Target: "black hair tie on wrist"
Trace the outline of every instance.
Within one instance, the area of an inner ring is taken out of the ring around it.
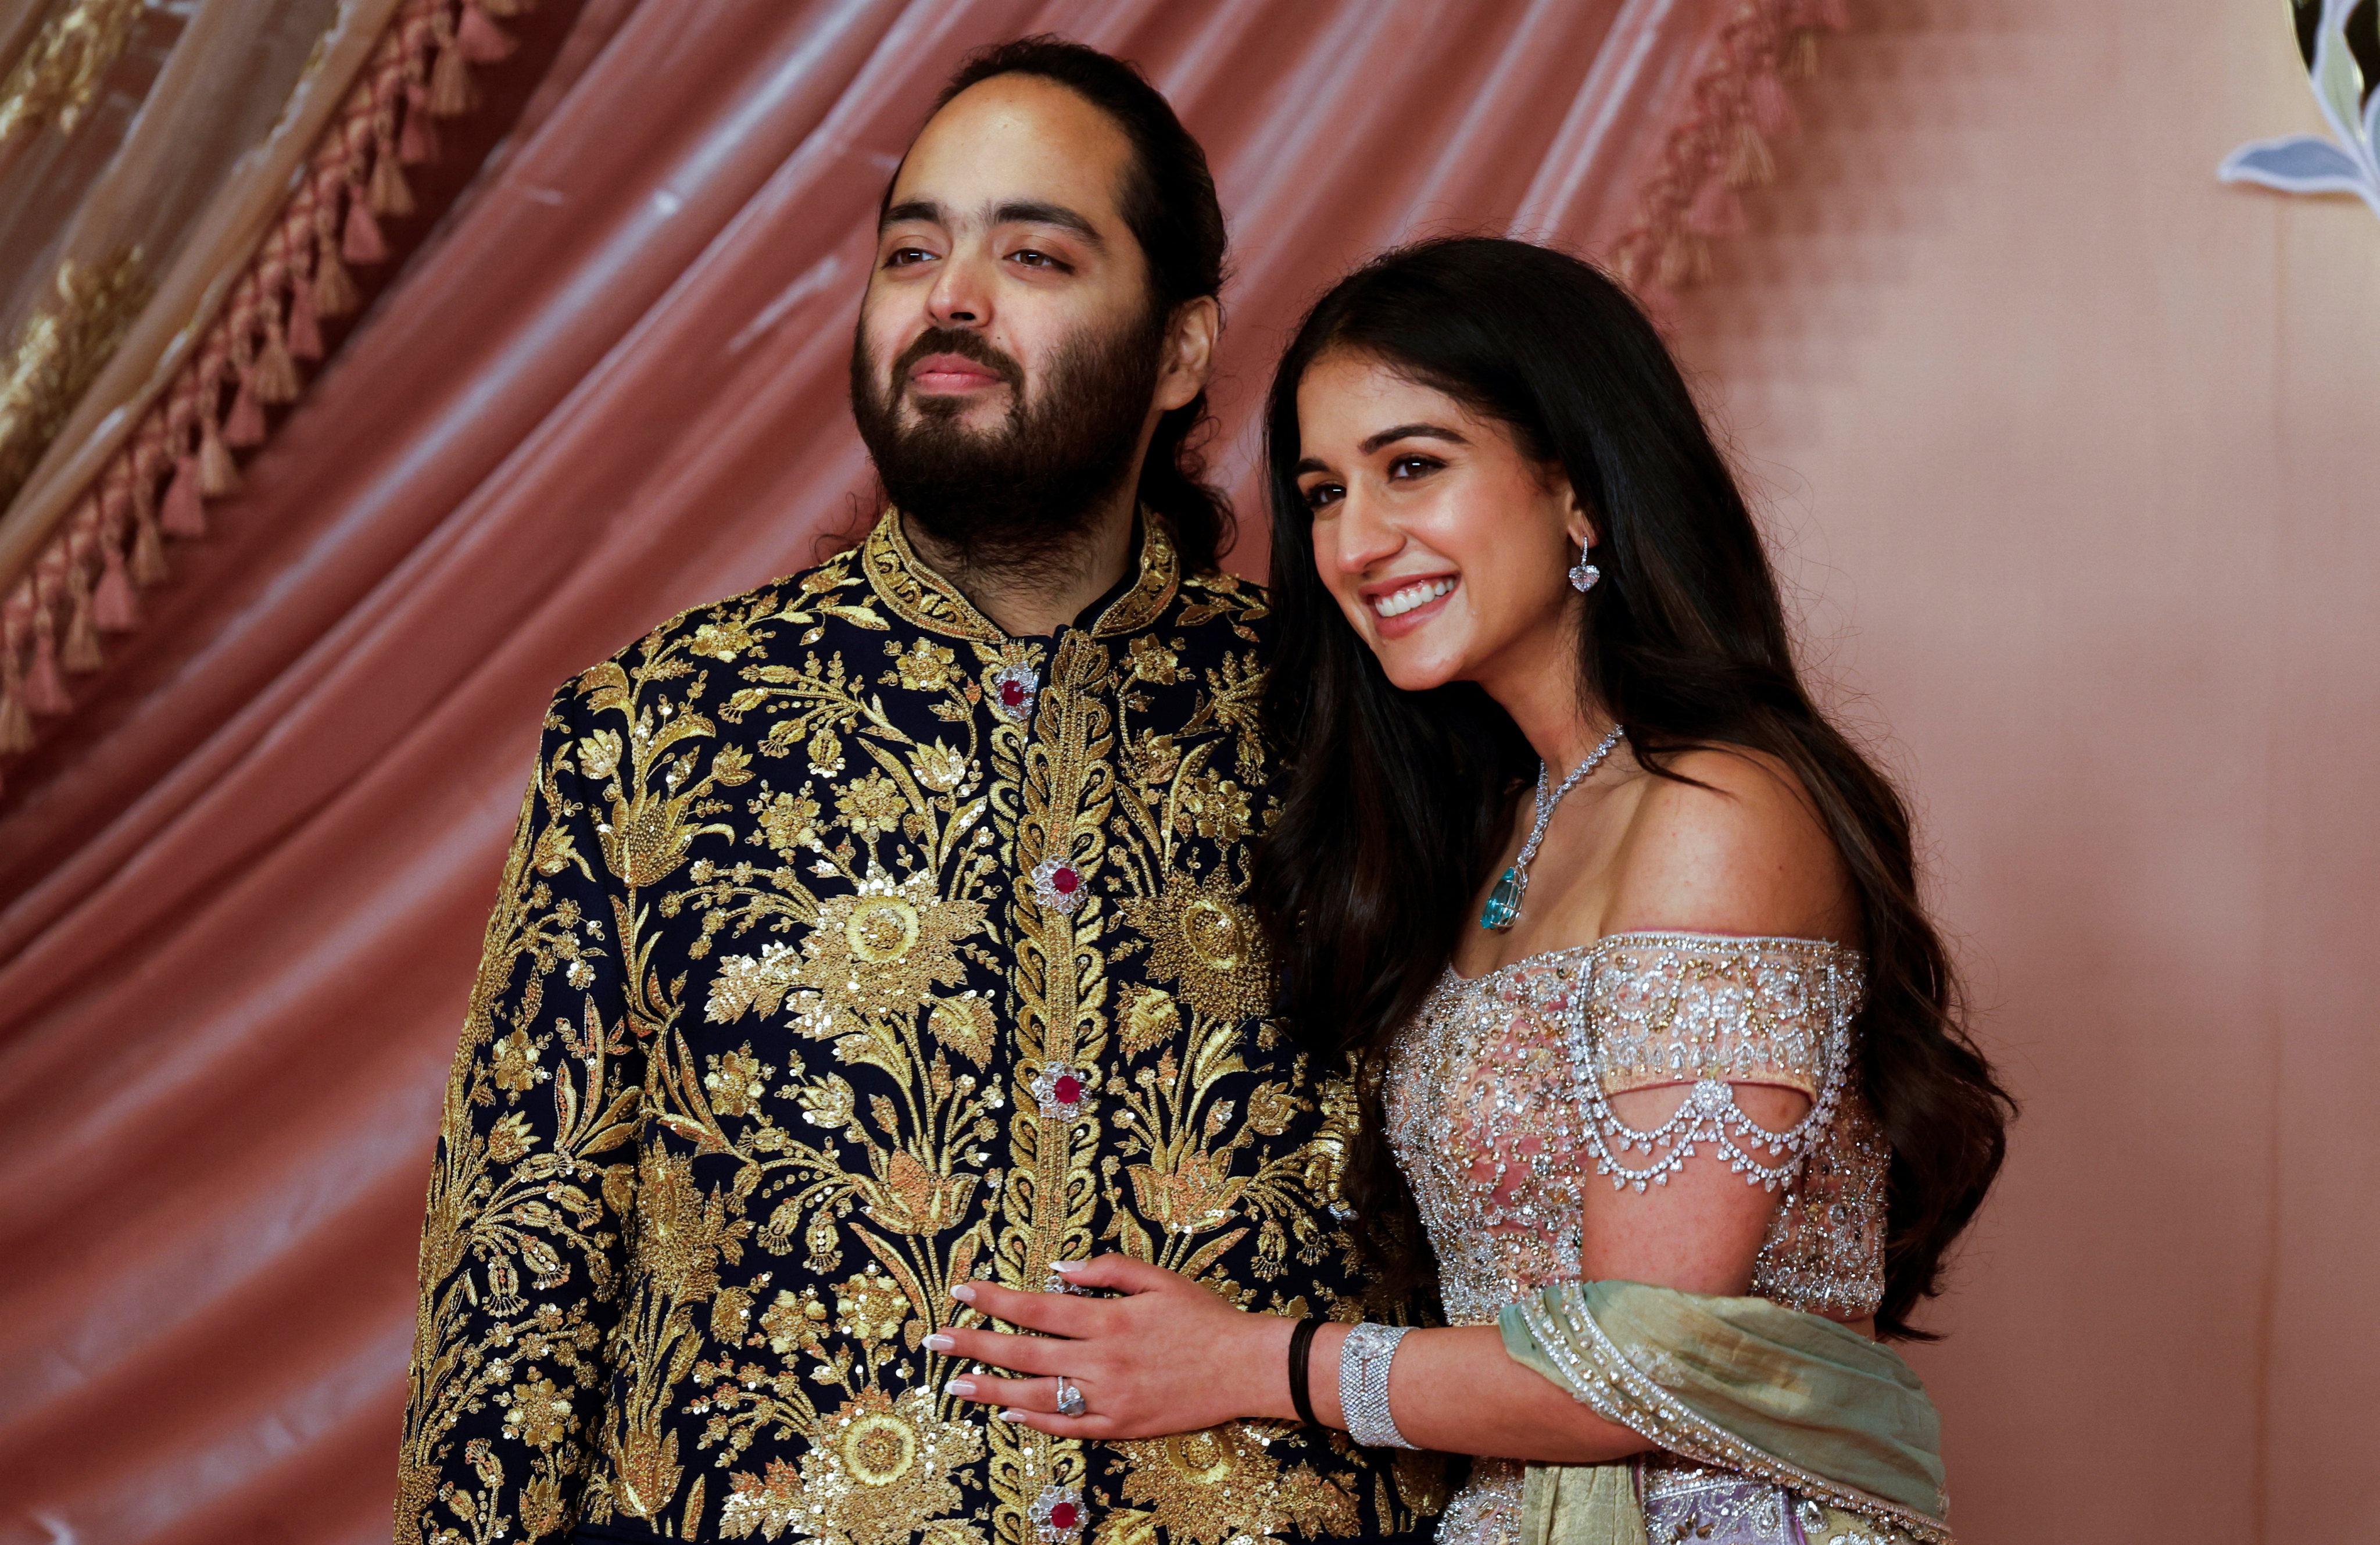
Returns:
[[[1320,1426],[1311,1403],[1308,1379],[1311,1344],[1322,1323],[1318,1319],[1303,1319],[1293,1329],[1288,1349],[1288,1367],[1289,1387],[1293,1408],[1301,1421],[1309,1426]]]

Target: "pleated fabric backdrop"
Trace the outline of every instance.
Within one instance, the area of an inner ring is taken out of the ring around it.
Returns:
[[[1236,242],[1215,452],[1254,528],[1249,429],[1271,359],[1304,302],[1360,255],[1423,231],[1512,228],[1629,258],[1646,286],[1690,277],[1698,236],[1727,228],[1727,192],[1782,123],[1775,37],[1834,20],[1835,0],[707,0],[701,6],[589,0],[564,50],[570,76],[323,373],[147,604],[139,643],[10,777],[0,845],[0,1539],[96,1542],[345,1541],[385,1537],[414,1291],[414,1248],[442,1083],[544,700],[558,682],[678,610],[806,565],[866,507],[867,467],[844,403],[844,361],[880,188],[939,84],[965,48],[1025,31],[1057,30],[1142,61],[1210,151]],[[1232,565],[1262,573],[1260,537]]]

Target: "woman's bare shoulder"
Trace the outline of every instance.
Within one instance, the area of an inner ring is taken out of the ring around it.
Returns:
[[[1667,762],[1674,777],[1645,775],[1621,842],[1606,933],[1658,930],[1827,938],[1850,943],[1859,918],[1849,874],[1814,801],[1791,770],[1773,754],[1723,746],[1685,751]]]

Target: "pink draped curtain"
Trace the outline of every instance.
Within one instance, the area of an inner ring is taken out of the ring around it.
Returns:
[[[0,1540],[355,1540],[384,1536],[414,1295],[414,1247],[442,1082],[505,840],[551,687],[673,612],[805,565],[864,507],[868,470],[843,402],[844,362],[881,185],[941,79],[968,46],[1029,30],[1058,30],[1142,61],[1210,150],[1236,242],[1215,454],[1244,509],[1236,568],[1263,569],[1249,424],[1283,333],[1320,286],[1371,249],[1427,230],[1515,228],[1607,255],[1663,305],[1731,220],[1732,189],[1761,176],[1789,111],[1779,77],[1837,7],[1815,0],[706,0],[701,6],[589,0],[550,98],[291,414],[156,592],[136,646],[9,778],[0,849]]]

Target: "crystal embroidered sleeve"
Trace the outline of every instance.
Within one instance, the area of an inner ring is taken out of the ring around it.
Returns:
[[[548,714],[535,773],[509,855],[447,1088],[419,1253],[419,1297],[394,1531],[399,1545],[460,1538],[552,1542],[569,1533],[601,1434],[604,1344],[613,1320],[635,1184],[634,1140],[646,1055],[629,1022],[615,887],[603,845],[621,776],[621,736],[565,689]]]
[[[1665,1183],[1695,1152],[1707,1148],[1752,1183],[1773,1188],[1792,1183],[1808,1154],[1822,1143],[1843,1096],[1862,968],[1858,954],[1818,941],[1662,935],[1616,936],[1588,956],[1572,1001],[1568,1040],[1596,1168],[1617,1187]],[[1811,1108],[1793,1126],[1777,1133],[1757,1125],[1738,1105],[1733,1086],[1747,1083],[1791,1087],[1811,1097]],[[1650,1129],[1631,1128],[1612,1109],[1610,1099],[1635,1089],[1690,1085],[1684,1101],[1666,1122]]]

